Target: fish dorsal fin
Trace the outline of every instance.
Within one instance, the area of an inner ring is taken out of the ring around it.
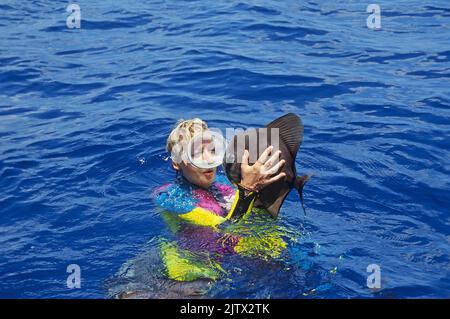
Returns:
[[[300,117],[293,113],[289,113],[273,121],[266,126],[268,128],[279,128],[280,139],[284,142],[288,148],[290,152],[292,157],[295,158],[303,139],[303,134],[304,128]]]

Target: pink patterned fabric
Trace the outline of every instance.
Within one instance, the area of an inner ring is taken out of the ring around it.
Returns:
[[[229,185],[224,184],[216,183],[216,186],[220,193],[224,196],[231,196],[235,194],[235,190]]]
[[[220,205],[219,205],[214,197],[209,191],[201,189],[195,189],[194,192],[194,196],[199,200],[197,204],[198,206],[208,210],[220,216],[224,216],[226,214],[225,213]]]

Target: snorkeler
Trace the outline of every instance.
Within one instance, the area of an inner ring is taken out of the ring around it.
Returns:
[[[266,147],[254,165],[249,165],[249,151],[242,152],[241,181],[232,185],[224,175],[217,175],[217,167],[222,164],[222,158],[216,160],[220,143],[208,129],[207,124],[198,118],[179,122],[169,135],[166,147],[167,151],[172,154],[172,165],[177,175],[175,182],[160,187],[153,192],[152,196],[163,211],[162,216],[171,230],[178,235],[178,240],[161,244],[161,255],[169,278],[179,281],[190,281],[202,278],[216,279],[221,269],[218,263],[225,253],[245,253],[251,250],[255,251],[254,241],[241,235],[227,232],[223,226],[238,221],[251,211],[258,191],[267,186],[284,178],[287,174],[280,172],[286,160],[279,160],[280,151],[273,152],[273,146]],[[272,235],[270,254],[277,254],[284,245],[281,237]]]
[[[228,277],[235,270],[236,262],[265,265],[282,260],[287,248],[286,239],[293,239],[292,232],[276,222],[280,207],[291,189],[297,189],[300,195],[307,176],[296,176],[295,158],[303,136],[303,126],[299,117],[294,114],[287,114],[267,125],[266,129],[249,130],[237,135],[227,146],[221,135],[210,130],[205,122],[199,119],[180,121],[168,136],[166,148],[171,155],[171,164],[176,173],[175,181],[155,189],[151,196],[162,211],[161,216],[167,226],[168,233],[158,238],[157,244],[124,265],[108,290],[111,297],[118,298],[200,298],[211,294],[216,280]],[[268,131],[279,132],[279,141],[271,137],[264,144]],[[257,149],[250,147],[250,136],[257,136]],[[217,173],[218,166],[223,165],[227,176]]]
[[[199,189],[193,194],[194,198],[200,199],[199,193],[211,199],[214,192],[214,187],[223,187],[223,183],[215,184],[217,168],[223,162],[219,155],[220,162],[215,162],[217,144],[211,147],[211,143],[217,143],[213,138],[213,132],[207,132],[208,128],[207,124],[198,118],[179,122],[170,134],[167,141],[166,150],[172,154],[172,165],[176,172],[180,183],[188,184]],[[273,147],[269,146],[261,155],[254,165],[249,166],[249,153],[246,149],[242,156],[241,167],[241,181],[236,183],[237,189],[233,197],[234,203],[226,215],[221,211],[211,209],[211,201],[198,201],[194,208],[190,210],[183,209],[185,214],[180,214],[179,218],[186,218],[191,221],[195,220],[200,224],[208,224],[213,227],[225,220],[213,217],[219,216],[228,219],[236,219],[251,208],[257,191],[272,183],[282,179],[287,175],[283,172],[278,173],[283,166],[286,160],[278,160],[281,150],[271,154]],[[171,199],[165,197],[163,201],[158,201],[161,207],[166,208]],[[200,218],[206,214],[214,214],[205,219]],[[228,191],[220,194],[229,196],[229,188],[225,187]],[[193,139],[197,138],[201,139],[198,143]],[[171,192],[165,192],[170,196]]]

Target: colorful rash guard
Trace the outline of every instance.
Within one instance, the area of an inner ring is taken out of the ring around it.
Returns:
[[[239,200],[239,191],[222,175],[217,175],[216,180],[208,190],[203,189],[191,184],[181,176],[177,178],[175,182],[158,187],[151,196],[163,211],[161,215],[172,233],[176,235],[176,240],[170,242],[165,240],[161,245],[161,256],[166,268],[168,277],[175,280],[188,281],[203,278],[215,280],[223,271],[219,263],[227,253],[238,253],[245,256],[260,254],[263,250],[265,255],[277,257],[286,246],[279,232],[275,229],[262,236],[249,225],[239,225],[233,226],[229,221],[235,212],[244,207],[240,214],[244,215],[244,224],[246,217],[253,208],[253,200],[242,205],[243,199]],[[264,230],[270,229],[265,222]]]
[[[153,196],[157,204],[162,208],[178,215],[181,219],[200,226],[216,226],[226,221],[226,217],[232,206],[236,191],[224,175],[218,175],[215,181],[208,191],[191,184],[182,177],[178,177],[175,183],[163,185],[154,191]]]

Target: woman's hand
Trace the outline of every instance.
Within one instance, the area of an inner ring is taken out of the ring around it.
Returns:
[[[279,157],[282,151],[278,151],[273,154],[271,154],[273,150],[273,146],[269,146],[261,155],[254,165],[249,165],[249,154],[248,150],[245,150],[242,158],[241,171],[241,180],[240,185],[244,188],[254,191],[258,191],[265,186],[270,184],[283,178],[287,175],[283,172],[275,175],[285,164],[285,160],[279,161]]]

